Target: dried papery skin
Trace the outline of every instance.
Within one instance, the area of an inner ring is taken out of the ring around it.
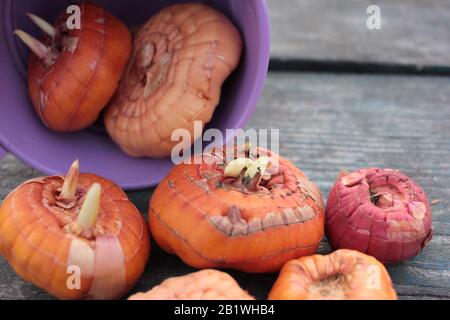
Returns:
[[[70,132],[83,129],[93,124],[114,93],[127,63],[131,50],[131,36],[126,26],[116,18],[100,7],[93,4],[81,4],[81,29],[68,30],[66,24],[67,16],[65,11],[57,18],[54,25],[55,37],[46,36],[42,43],[50,49],[44,57],[39,57],[31,52],[28,65],[28,84],[29,94],[35,110],[46,126],[55,131],[62,132]]]
[[[92,174],[79,174],[75,201],[61,204],[59,197],[64,177],[60,176],[43,177],[25,182],[7,196],[0,207],[0,252],[19,276],[61,299],[111,299],[120,297],[130,290],[142,273],[149,256],[150,244],[148,230],[145,220],[123,191],[113,182]],[[87,190],[97,183],[101,186],[100,208],[95,223],[88,229],[81,228],[77,224],[80,209],[85,201]],[[68,278],[75,273],[69,266],[79,266],[81,273],[81,288],[70,289],[67,285]]]
[[[219,102],[222,84],[239,63],[242,49],[242,42],[239,32],[223,14],[205,5],[197,4],[178,4],[166,8],[149,20],[138,32],[135,39],[131,58],[116,94],[105,115],[105,125],[112,139],[128,154],[132,156],[164,157],[170,155],[173,147],[179,142],[170,140],[174,129],[186,129],[191,133],[192,143],[199,137],[194,135],[194,121],[201,121],[203,125],[210,121],[214,111]]]
[[[286,261],[297,257],[314,253],[324,234],[324,209],[320,190],[299,170],[287,160],[266,150],[258,149],[251,151],[249,157],[256,162],[260,154],[268,154],[271,159],[279,158],[279,166],[270,166],[266,169],[264,179],[259,173],[252,179],[246,178],[244,170],[239,177],[228,177],[224,174],[225,166],[236,158],[226,157],[223,149],[216,149],[203,155],[203,164],[195,164],[194,160],[189,164],[176,165],[154,192],[149,209],[149,222],[152,235],[158,244],[168,252],[177,254],[185,263],[196,268],[231,268],[253,273],[278,271]]]
[[[354,250],[340,249],[328,255],[313,255],[289,261],[282,269],[269,295],[269,299],[274,300],[396,300],[397,296],[388,273],[383,265],[374,258]]]
[[[326,233],[332,247],[352,249],[366,253],[385,263],[401,261],[412,257],[418,254],[431,238],[432,234],[431,225],[431,208],[427,196],[419,185],[398,170],[388,169],[373,168],[369,169],[362,169],[352,173],[341,173],[329,194],[326,210]]]
[[[170,278],[164,281],[159,285],[147,292],[143,293],[138,293],[129,297],[129,300],[254,300],[254,298],[244,291],[232,277],[226,273],[216,270],[208,269],[182,276]]]

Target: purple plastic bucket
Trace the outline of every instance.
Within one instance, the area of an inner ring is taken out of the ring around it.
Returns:
[[[72,161],[79,158],[82,172],[92,172],[111,179],[126,189],[136,189],[156,185],[165,175],[172,166],[170,159],[138,159],[127,156],[115,145],[105,133],[90,129],[71,134],[61,134],[52,132],[43,125],[34,112],[27,93],[26,74],[26,65],[29,52],[13,35],[14,28],[20,28],[36,36],[40,36],[40,31],[32,24],[26,15],[27,11],[38,15],[51,22],[57,14],[73,2],[69,1],[3,0],[0,4],[0,31],[1,35],[0,50],[0,158],[8,151],[27,164],[47,174],[57,174],[64,173]],[[245,47],[242,61],[239,67],[227,81],[223,88],[221,102],[215,113],[212,121],[208,126],[221,130],[242,128],[248,121],[261,94],[267,73],[270,49],[270,30],[267,6],[265,0],[212,0],[204,2],[225,13],[238,26],[244,39]],[[103,6],[130,26],[140,25],[162,8],[173,3],[189,1],[163,1],[133,0],[123,1],[100,0],[94,2]]]

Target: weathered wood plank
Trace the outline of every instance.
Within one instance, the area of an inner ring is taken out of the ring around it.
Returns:
[[[272,57],[286,59],[327,60],[411,64],[419,66],[428,65],[450,66],[450,2],[446,0],[392,0],[388,1],[366,0],[268,0],[273,33]],[[366,25],[367,15],[366,11],[368,6],[376,3],[381,9],[381,30],[369,30]]]
[[[317,182],[326,198],[331,186],[340,170],[371,166],[394,167],[402,170],[423,186],[431,199],[441,200],[433,209],[434,238],[421,255],[409,261],[388,267],[396,288],[401,298],[410,299],[420,298],[433,299],[450,298],[450,218],[448,214],[450,193],[450,79],[435,77],[369,76],[337,76],[330,74],[280,74],[270,74],[263,96],[249,127],[264,128],[280,128],[281,153],[296,163],[313,181]],[[176,257],[168,255],[153,245],[150,262],[142,278],[133,292],[148,289],[170,276],[183,274],[193,271]],[[48,299],[48,295],[17,277],[4,260],[0,257],[0,299],[22,298],[27,299]],[[2,198],[20,182],[40,174],[9,156],[0,162],[0,198]],[[259,298],[265,298],[274,280],[276,275],[248,275],[233,271],[231,273],[241,285]],[[146,213],[152,189],[128,193],[141,212]],[[318,252],[325,253],[331,251],[325,239]]]

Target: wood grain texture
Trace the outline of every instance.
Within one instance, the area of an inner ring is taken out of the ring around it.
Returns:
[[[450,187],[450,79],[441,77],[419,77],[385,76],[277,73],[269,76],[263,97],[248,127],[259,128],[280,128],[281,154],[293,161],[314,181],[318,184],[325,199],[340,170],[374,166],[399,168],[422,185],[432,201],[437,199],[441,201],[432,207],[434,238],[419,256],[409,261],[387,267],[401,299],[450,299],[450,221],[449,211]],[[169,277],[188,273],[193,271],[176,257],[164,253],[153,243],[149,264],[142,278],[132,292],[145,291]],[[21,280],[0,256],[0,299],[49,299],[48,295],[32,285]],[[10,155],[0,162],[0,197],[2,198],[23,180],[40,175],[37,171],[31,169]],[[241,286],[260,299],[265,298],[277,275],[272,274],[252,275],[231,271]],[[128,193],[141,212],[147,212],[148,203],[152,190],[144,190]],[[324,238],[318,251],[325,254],[331,250]]]
[[[419,67],[431,65],[450,66],[450,2],[446,0],[392,0],[386,1],[368,0],[268,0],[272,27],[272,57],[279,59],[331,60],[336,61],[370,62],[404,64],[411,64]],[[370,4],[378,4],[381,9],[381,30],[369,30],[366,25],[367,15],[366,10]]]

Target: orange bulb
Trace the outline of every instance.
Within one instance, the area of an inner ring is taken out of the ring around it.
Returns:
[[[142,273],[149,256],[150,244],[147,225],[143,217],[121,189],[112,182],[93,174],[78,174],[78,165],[76,161],[66,177],[58,176],[43,177],[30,180],[20,185],[7,196],[0,207],[0,252],[19,276],[31,282],[60,299],[108,299],[119,298],[131,289]]]

